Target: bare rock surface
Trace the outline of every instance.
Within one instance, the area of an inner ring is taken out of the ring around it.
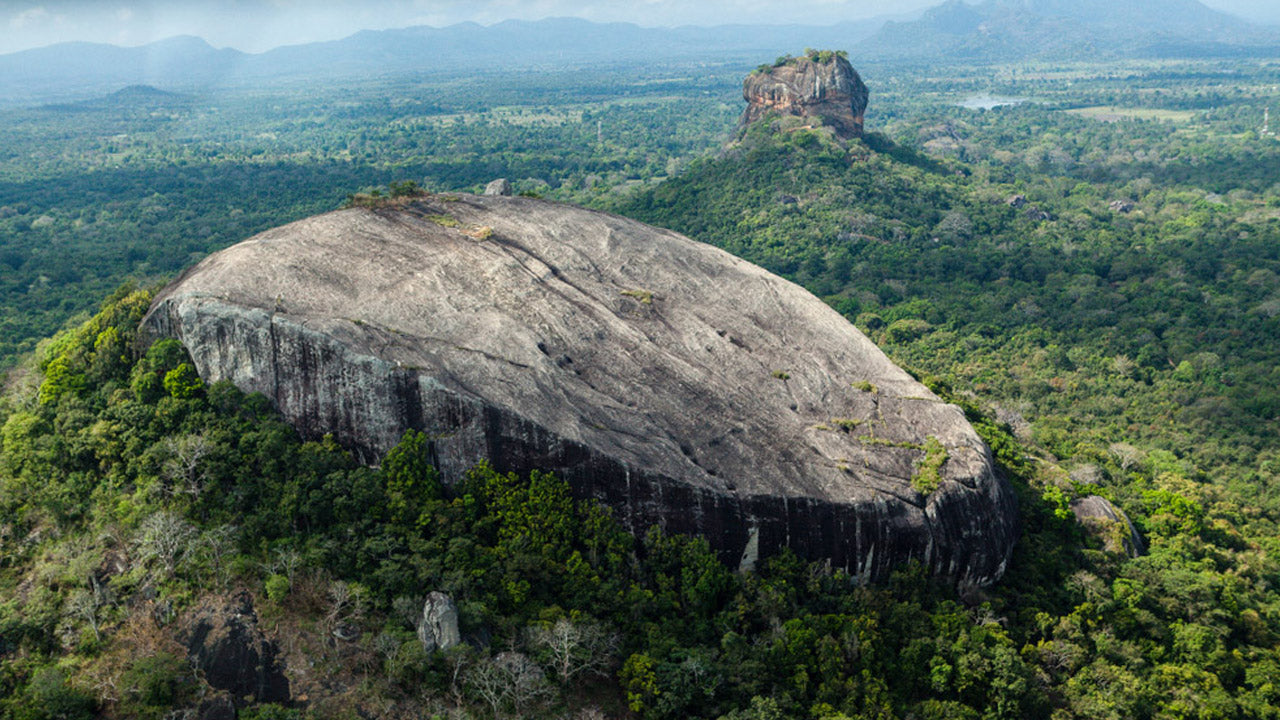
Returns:
[[[392,208],[342,210],[276,228],[205,259],[158,296],[145,323],[153,335],[176,337],[187,346],[202,377],[266,394],[306,438],[332,433],[374,463],[410,428],[422,429],[432,440],[433,461],[450,483],[483,458],[500,471],[551,470],[567,480],[578,495],[604,501],[625,525],[638,533],[655,523],[672,532],[702,533],[729,563],[752,562],[788,545],[807,558],[827,558],[863,580],[879,579],[906,560],[919,560],[937,575],[968,585],[987,585],[1002,575],[1017,534],[1013,492],[993,471],[992,456],[957,407],[946,404],[893,363],[839,314],[803,289],[720,250],[628,219],[530,198],[458,195],[432,198]],[[921,482],[928,443],[945,449],[932,455],[940,485],[931,491]]]
[[[417,634],[424,648],[428,652],[447,650],[461,643],[457,609],[453,600],[445,593],[434,591],[427,595],[417,629]]]
[[[227,694],[237,705],[253,702],[289,702],[289,682],[278,659],[279,651],[275,644],[267,640],[258,626],[258,620],[249,594],[243,593],[226,601],[199,608],[184,629],[183,636],[188,649],[188,657],[194,667],[198,668],[212,687]],[[227,700],[220,700],[200,709],[201,717],[225,717]]]
[[[861,137],[869,92],[859,75],[844,57],[834,54],[825,60],[808,56],[796,58],[767,70],[754,72],[744,80],[743,95],[748,104],[741,119],[743,127],[772,113],[803,117],[821,118],[823,124],[834,128],[838,136],[845,138]]]
[[[500,178],[490,182],[486,186],[483,194],[489,196],[509,196],[513,194],[513,189],[511,183],[505,178]]]

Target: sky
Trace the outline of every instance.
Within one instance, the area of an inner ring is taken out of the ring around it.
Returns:
[[[903,15],[937,4],[939,0],[0,0],[0,54],[72,40],[99,42],[133,46],[176,35],[197,35],[218,47],[231,47],[253,53],[283,45],[342,38],[359,30],[425,25],[442,26],[465,21],[489,24],[510,18],[525,19],[572,16],[597,21],[626,21],[648,26],[711,25],[734,23],[775,23],[821,24],[885,15]],[[1280,25],[1280,3],[1275,0],[1205,0],[1209,6],[1254,20]]]

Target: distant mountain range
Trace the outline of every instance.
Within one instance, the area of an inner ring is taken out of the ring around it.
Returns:
[[[86,43],[66,43],[0,56],[0,104],[25,104],[73,101],[109,92],[126,85],[144,84],[181,91],[211,87],[403,74],[463,75],[615,64],[687,62],[738,62],[751,65],[808,47],[849,47],[880,29],[884,20],[857,21],[822,27],[797,25],[648,28],[622,23],[600,24],[578,19],[566,18],[537,21],[508,21],[486,27],[471,22],[440,28],[423,26],[379,31],[361,31],[341,40],[282,47],[258,54],[214,48],[198,37],[177,37],[135,48]]]
[[[855,62],[909,60],[1002,61],[1041,58],[1280,56],[1280,33],[1213,10],[1195,0],[987,0],[975,5],[949,0],[912,21],[866,20],[819,27],[799,25],[648,28],[623,23],[601,24],[566,18],[535,21],[508,21],[487,27],[468,22],[443,28],[425,27],[359,32],[341,40],[282,47],[258,54],[214,48],[200,38],[184,35],[132,49],[77,41],[0,56],[0,106],[79,101],[139,83],[182,92],[208,88],[410,74],[461,75],[643,63],[739,63],[749,67],[807,47],[849,49]]]
[[[947,57],[956,60],[1090,59],[1132,57],[1181,57],[1280,56],[1280,30],[1263,27],[1212,9],[1195,0],[988,0],[972,5],[959,0],[948,0],[912,22],[890,22],[858,46],[858,56],[890,59]]]

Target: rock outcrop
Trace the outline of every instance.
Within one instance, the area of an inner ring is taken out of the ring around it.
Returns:
[[[1079,523],[1092,535],[1098,538],[1108,552],[1123,553],[1135,558],[1146,553],[1146,548],[1141,536],[1126,515],[1105,498],[1095,495],[1091,495],[1071,501],[1070,508]]]
[[[513,194],[513,188],[510,182],[505,178],[500,178],[494,180],[487,184],[483,194],[489,196],[509,196]]]
[[[417,635],[427,653],[437,650],[446,650],[461,643],[457,609],[452,599],[447,595],[438,591],[429,593],[424,603],[422,614],[417,626]]]
[[[772,113],[776,114],[821,119],[822,124],[833,128],[838,136],[846,139],[861,136],[869,93],[865,84],[846,58],[836,53],[815,53],[790,59],[774,67],[755,71],[744,80],[743,95],[748,104],[741,119],[741,125],[746,126]]]
[[[199,609],[183,633],[190,660],[214,689],[227,692],[236,704],[254,702],[288,702],[290,698],[289,684],[277,659],[279,652],[275,645],[266,639],[257,625],[257,617],[248,594],[243,593],[227,602]],[[225,714],[225,700],[201,709],[202,716],[221,717]]]
[[[306,438],[331,433],[374,463],[410,428],[421,428],[432,440],[433,462],[450,483],[483,458],[499,471],[550,470],[566,480],[578,496],[599,499],[637,533],[656,523],[671,532],[701,533],[733,565],[790,547],[806,558],[825,558],[863,580],[876,580],[910,559],[962,585],[986,585],[1001,577],[1016,537],[1016,513],[1011,488],[994,474],[991,455],[957,407],[945,403],[893,363],[842,316],[799,287],[706,244],[619,217],[524,197],[455,195],[379,209],[346,209],[276,228],[207,258],[158,295],[145,322],[151,335],[180,338],[206,382],[228,379],[247,392],[263,392]]]

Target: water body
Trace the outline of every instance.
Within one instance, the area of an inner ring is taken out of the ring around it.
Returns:
[[[968,109],[976,109],[989,110],[997,107],[1024,104],[1030,100],[1024,97],[998,96],[983,94],[970,96],[955,104],[961,107]]]

